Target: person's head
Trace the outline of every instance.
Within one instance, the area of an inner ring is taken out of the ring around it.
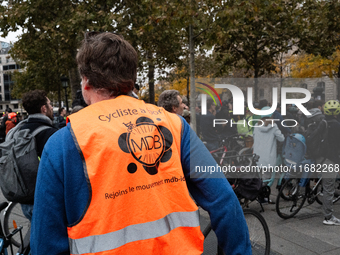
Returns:
[[[201,112],[201,106],[198,104],[196,104],[195,110],[196,114],[200,114]]]
[[[7,109],[6,107],[5,114],[7,114],[12,112],[12,109],[8,107]]]
[[[81,105],[76,105],[78,106],[74,106],[72,109],[71,113],[70,114],[76,113],[77,112],[83,109],[84,107]]]
[[[34,90],[28,92],[23,95],[22,99],[22,103],[24,108],[27,112],[29,114],[35,114],[40,113],[47,116],[48,117],[52,120],[53,120],[53,108],[50,101],[47,97],[47,93],[45,91],[41,90]]]
[[[64,107],[60,107],[62,108],[59,108],[58,112],[60,116],[65,116],[66,114],[66,109]]]
[[[264,107],[268,106],[268,101],[265,99],[261,99],[263,100],[260,100],[259,104],[259,108],[262,109]]]
[[[324,112],[325,115],[330,116],[336,116],[340,114],[340,103],[335,100],[330,100],[325,103],[323,108]]]
[[[276,111],[281,112],[281,105],[282,104],[278,103],[276,109]]]
[[[182,116],[183,112],[183,110],[187,107],[183,102],[182,98],[177,90],[166,90],[160,94],[158,101],[158,106],[163,107],[166,111],[170,112],[175,113]]]
[[[214,115],[216,114],[216,105],[215,105],[213,100],[212,99],[208,99],[207,102],[207,110]]]
[[[15,123],[16,121],[17,123],[17,114],[14,112],[12,112],[8,114],[8,119]]]
[[[90,104],[95,102],[94,97],[97,92],[101,97],[112,98],[121,95],[127,95],[132,92],[136,80],[138,59],[137,53],[130,43],[123,39],[121,36],[108,32],[101,33],[97,32],[90,32],[85,34],[85,37],[79,50],[76,59],[80,75],[82,79],[82,92],[86,103]]]
[[[139,94],[138,93],[140,89],[139,85],[136,83],[134,85],[133,91],[135,94]]]
[[[263,120],[265,124],[263,125],[267,126],[269,122],[272,117],[272,112],[271,114],[261,115],[261,119]],[[266,106],[261,109],[262,110],[268,110],[271,108],[268,106]]]
[[[313,108],[317,108],[321,110],[322,110],[322,108],[325,103],[323,100],[315,100],[313,103]]]

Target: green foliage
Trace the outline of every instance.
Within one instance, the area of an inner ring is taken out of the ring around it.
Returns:
[[[245,1],[241,0],[227,1],[222,4],[220,11],[217,13],[213,32],[210,37],[210,44],[215,46],[215,50],[219,55],[219,60],[224,62],[225,66],[233,66],[236,68],[243,68],[246,74],[252,73],[252,77],[257,78],[264,74],[275,70],[275,62],[281,53],[285,53],[292,48],[295,42],[294,36],[300,24],[300,0],[265,0],[249,0]],[[255,100],[257,99],[257,84],[255,78]]]
[[[68,76],[69,70],[76,67],[75,58],[78,46],[86,30],[107,30],[112,31],[112,7],[108,7],[116,1],[92,1],[88,3],[81,1],[60,0],[56,1],[9,1],[7,5],[4,5],[6,1],[0,0],[3,15],[0,18],[0,30],[5,37],[9,31],[16,31],[20,26],[24,32],[14,46],[10,52],[13,57],[24,69],[23,73],[15,74],[16,83],[13,89],[13,94],[18,96],[22,93],[30,89],[39,88],[49,91],[57,91],[60,87],[60,76],[64,75]],[[71,81],[74,92],[79,86],[79,79],[72,79]],[[119,6],[119,2],[115,5]]]
[[[303,25],[298,35],[299,39],[298,45],[299,49],[315,56],[320,55],[324,57],[328,57],[334,54],[337,48],[340,44],[340,15],[339,17],[340,9],[340,2],[337,0],[322,1],[310,0],[304,3],[301,9],[302,9]]]
[[[232,65],[238,68],[245,68],[246,71],[253,70],[255,79],[267,72],[275,70],[274,62],[280,53],[289,51],[294,44],[294,37],[299,21],[299,16],[300,11],[297,7],[301,1],[254,0],[244,1],[239,0],[237,1],[227,1],[216,17],[215,28],[216,33],[212,33],[210,42],[216,45],[215,51],[220,53],[220,57],[227,66]]]

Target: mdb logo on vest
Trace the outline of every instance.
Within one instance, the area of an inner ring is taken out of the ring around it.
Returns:
[[[308,88],[312,89],[317,86],[318,79],[308,79],[308,83],[303,79],[287,79],[283,80],[279,79],[247,79],[249,78],[217,79],[197,79],[195,83],[196,91],[199,95],[196,103],[201,106],[201,115],[214,114],[215,109],[208,109],[208,100],[213,101],[213,105],[220,107],[224,106],[228,102],[230,113],[235,116],[241,116],[246,114],[252,114],[260,116],[271,116],[277,108],[280,101],[281,115],[285,116],[287,113],[287,105],[292,105],[303,114],[307,116],[311,114],[303,104],[311,100],[312,95]],[[236,123],[227,119],[215,118],[213,122],[213,127],[220,125],[242,125],[242,123]],[[296,119],[286,119],[281,122],[282,126],[289,127],[294,127],[298,125]],[[247,124],[252,127],[256,128],[264,125],[263,120],[261,125],[261,120],[249,120]],[[269,109],[263,110],[258,108],[259,102],[265,98],[269,104]],[[271,125],[280,120],[270,119]],[[250,111],[247,113],[245,112],[245,108]],[[247,123],[243,122],[244,127]],[[257,126],[254,125],[259,122]]]
[[[126,127],[127,131],[120,135],[118,142],[121,150],[126,153],[130,153],[136,161],[140,163],[148,174],[153,175],[157,174],[159,164],[166,162],[171,158],[172,154],[171,146],[173,141],[173,137],[169,129],[160,125],[156,125],[152,119],[145,117],[141,117],[137,119],[136,123],[129,122],[127,123],[123,123]],[[132,174],[137,171],[137,165],[132,162],[127,166],[127,171]]]

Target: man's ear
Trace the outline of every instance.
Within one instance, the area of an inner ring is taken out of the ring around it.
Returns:
[[[177,107],[173,106],[172,107],[172,113],[176,113],[177,109]]]
[[[41,106],[41,113],[44,114],[47,112],[47,108],[46,105],[42,105],[44,106]]]
[[[85,76],[84,75],[82,82],[83,82],[84,90],[89,90],[91,87],[89,83],[89,79]]]

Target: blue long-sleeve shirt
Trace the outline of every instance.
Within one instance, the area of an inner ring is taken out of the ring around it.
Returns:
[[[36,188],[34,209],[31,232],[31,249],[33,255],[58,254],[69,254],[67,227],[77,222],[83,214],[89,200],[89,192],[82,161],[70,132],[70,123],[68,126],[58,131],[50,138],[45,146],[39,167]],[[195,173],[196,179],[192,177],[196,166],[203,166],[216,165],[215,161],[203,144],[185,121],[183,121],[183,133],[181,141],[181,162],[189,191],[197,203],[210,214],[212,226],[218,238],[219,243],[227,254],[251,254],[251,250],[247,226],[238,200],[227,180],[222,173]]]

